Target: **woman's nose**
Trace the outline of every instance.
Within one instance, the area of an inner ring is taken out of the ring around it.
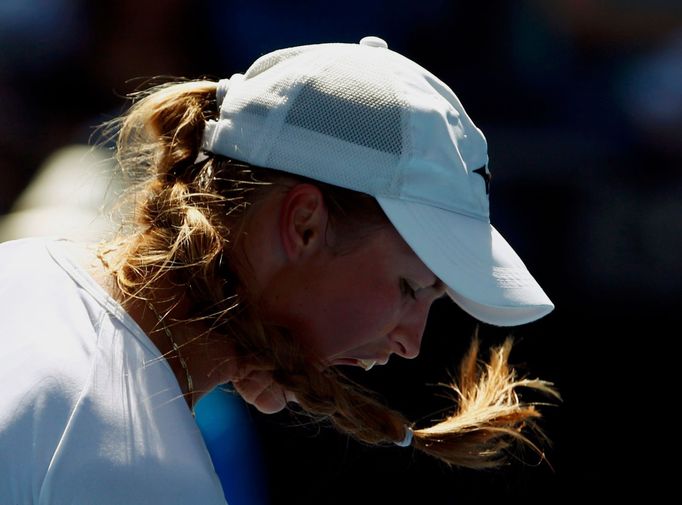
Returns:
[[[400,322],[389,335],[389,339],[394,345],[394,353],[402,357],[409,359],[416,358],[419,354],[423,335],[425,328],[431,303],[420,303],[407,313],[404,316]]]

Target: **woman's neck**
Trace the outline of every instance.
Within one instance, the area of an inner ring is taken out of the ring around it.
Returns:
[[[190,408],[196,405],[201,398],[216,387],[233,381],[244,374],[245,365],[238,357],[233,344],[225,337],[212,332],[207,322],[188,316],[188,304],[185,297],[177,294],[177,289],[169,286],[157,286],[147,291],[154,294],[150,299],[126,297],[118,287],[112,275],[101,262],[97,261],[86,265],[92,276],[113,298],[119,301],[126,311],[136,322],[154,344],[168,363]]]

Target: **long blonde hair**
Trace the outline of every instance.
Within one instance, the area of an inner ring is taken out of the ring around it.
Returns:
[[[368,444],[381,445],[403,440],[407,429],[413,432],[413,446],[451,465],[483,469],[501,464],[511,445],[518,442],[543,452],[526,434],[536,431],[535,421],[541,416],[535,404],[522,403],[517,393],[520,387],[534,389],[559,398],[549,382],[518,378],[508,364],[512,340],[491,351],[489,363],[480,363],[477,337],[462,362],[458,379],[448,386],[453,395],[453,411],[433,426],[418,426],[381,402],[376,395],[348,379],[338,369],[318,367],[290,334],[264,325],[249,300],[245,284],[245,265],[240,265],[232,254],[253,206],[280,182],[298,178],[207,153],[206,159],[199,158],[201,138],[205,122],[217,115],[216,83],[206,80],[178,82],[156,86],[133,96],[134,103],[126,114],[108,125],[108,132],[116,136],[116,157],[121,169],[136,182],[131,193],[134,220],[117,238],[102,245],[100,253],[124,299],[154,298],[154,286],[163,278],[192,301],[188,320],[201,318],[211,323],[212,334],[231,339],[240,354],[257,359],[279,384],[295,394],[302,409],[315,418],[329,420],[336,428]],[[324,192],[334,224],[356,234],[386,221],[375,201],[369,196],[315,182]]]

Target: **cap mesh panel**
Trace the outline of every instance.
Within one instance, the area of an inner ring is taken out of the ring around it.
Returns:
[[[331,92],[328,82],[312,79],[306,83],[287,114],[285,122],[289,124],[328,135],[344,141],[395,154],[400,154],[402,146],[401,111],[397,101],[390,89],[367,91],[361,83],[352,83],[345,89],[343,94]],[[369,95],[372,100],[363,100],[362,97]],[[377,125],[383,125],[378,130]],[[381,135],[376,135],[379,130]]]

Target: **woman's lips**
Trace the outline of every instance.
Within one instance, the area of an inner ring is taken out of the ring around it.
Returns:
[[[377,365],[384,365],[388,362],[388,358],[384,359],[362,358],[340,358],[332,361],[333,366],[341,365],[350,366],[354,366],[362,368],[366,371],[368,371]]]
[[[361,366],[365,371],[369,371],[372,368],[377,364],[376,360],[363,359],[359,359],[358,361],[357,359],[359,366]]]

